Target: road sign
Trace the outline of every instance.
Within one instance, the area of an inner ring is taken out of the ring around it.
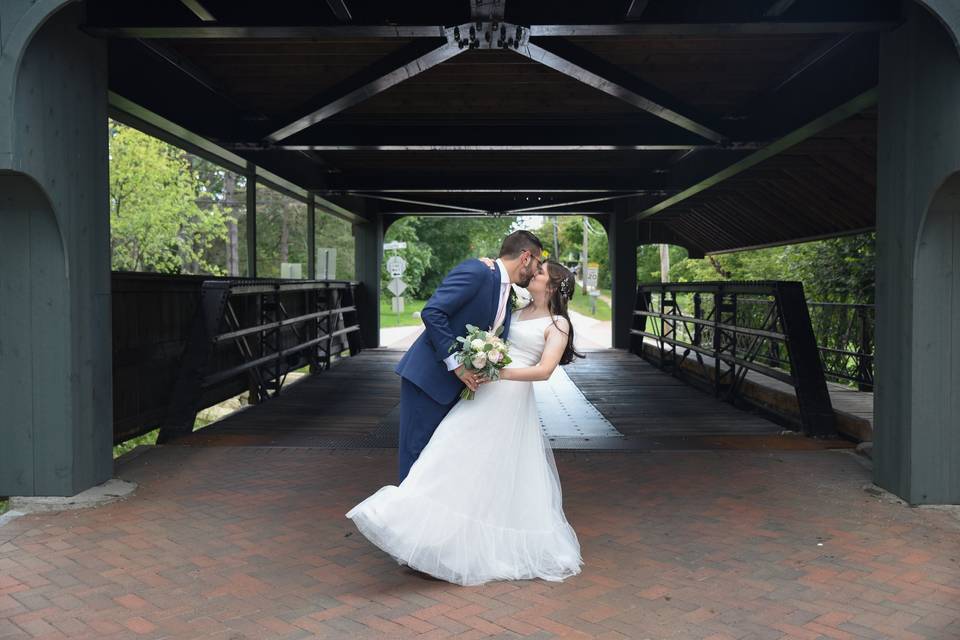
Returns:
[[[407,287],[407,284],[403,282],[400,278],[394,277],[389,283],[387,289],[396,296],[401,296]]]
[[[280,266],[280,277],[286,279],[302,279],[302,263],[292,263],[282,262]]]
[[[392,241],[394,242],[385,243],[383,246],[384,251],[405,249],[407,247],[407,243],[403,241]]]
[[[600,264],[591,262],[587,265],[585,285],[589,288],[596,288],[598,283],[599,265]]]
[[[402,276],[407,266],[407,262],[400,256],[394,255],[387,260],[387,270],[390,275],[395,278]]]
[[[404,297],[392,297],[392,311],[398,314],[404,312]],[[398,318],[398,325],[399,323],[399,316]]]
[[[336,260],[337,248],[317,248],[316,253],[316,261],[315,266],[317,279],[336,279]]]

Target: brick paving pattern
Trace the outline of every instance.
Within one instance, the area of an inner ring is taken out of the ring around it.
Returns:
[[[132,498],[96,509],[21,517],[0,528],[0,639],[15,638],[373,638],[406,637],[769,639],[960,639],[960,521],[952,511],[907,507],[866,490],[870,472],[848,451],[746,451],[556,452],[567,516],[580,537],[585,564],[582,573],[560,584],[541,581],[496,582],[467,588],[419,577],[371,546],[342,514],[378,487],[394,481],[396,450],[169,446],[149,449],[118,466],[117,476],[140,484]]]

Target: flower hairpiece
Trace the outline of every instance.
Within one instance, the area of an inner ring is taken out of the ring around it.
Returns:
[[[559,290],[561,294],[565,299],[570,300],[572,293],[572,287],[570,278],[564,278],[561,282],[559,286]]]

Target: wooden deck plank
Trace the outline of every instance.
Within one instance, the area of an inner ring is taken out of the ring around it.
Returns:
[[[623,350],[590,351],[586,358],[566,367],[566,371],[587,397],[625,437],[595,439],[591,441],[557,438],[552,443],[555,448],[642,450],[667,449],[817,449],[848,446],[844,442],[816,441],[781,432],[781,427],[756,414],[740,410],[661,371],[644,360]],[[170,444],[200,446],[240,445],[339,448],[362,447],[396,447],[400,380],[393,371],[403,351],[377,348],[340,362],[330,370],[309,376],[285,387],[279,397],[235,413]]]

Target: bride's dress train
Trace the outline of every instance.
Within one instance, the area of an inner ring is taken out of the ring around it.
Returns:
[[[552,450],[540,429],[532,383],[504,380],[481,385],[473,400],[458,402],[440,424],[401,484],[384,486],[346,513],[365,537],[400,563],[450,582],[465,585],[477,585],[490,581],[540,578],[556,582],[579,573],[583,562],[577,537],[563,513],[561,488]],[[544,346],[543,334],[550,318],[519,321],[513,318],[510,335],[512,367],[526,367],[538,362]]]

